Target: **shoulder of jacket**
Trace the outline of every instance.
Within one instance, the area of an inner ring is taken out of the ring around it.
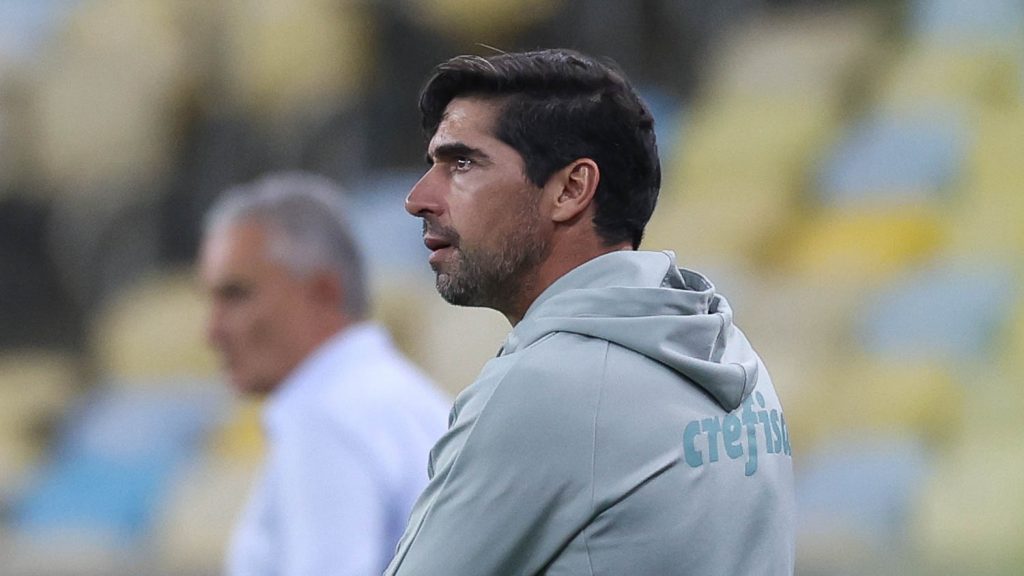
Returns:
[[[555,421],[588,411],[604,378],[604,364],[608,341],[567,333],[556,333],[507,357],[512,363],[506,370],[489,376],[485,373],[481,378],[498,378],[492,384],[494,388],[488,403],[497,403],[501,408],[502,417],[512,417],[536,422]]]

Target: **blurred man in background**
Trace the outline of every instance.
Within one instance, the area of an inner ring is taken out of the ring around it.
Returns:
[[[207,337],[222,357],[232,385],[242,394],[267,397],[262,420],[269,443],[264,468],[237,529],[226,561],[230,576],[273,575],[286,576],[361,575],[380,574],[391,556],[414,501],[425,484],[428,451],[447,426],[448,403],[425,377],[396,350],[384,329],[368,321],[369,299],[362,260],[345,218],[340,191],[329,181],[315,175],[293,173],[276,175],[226,191],[208,213],[199,264],[201,280],[211,304]]]
[[[431,166],[407,196],[406,210],[421,218],[439,293],[452,304],[490,307],[503,313],[514,328],[499,353],[456,401],[450,430],[433,450],[430,480],[386,574],[403,576],[560,575],[792,574],[794,563],[794,509],[790,442],[779,400],[764,365],[732,321],[731,307],[703,275],[677,267],[672,252],[637,252],[661,185],[652,114],[618,70],[571,50],[550,51],[457,57],[438,67],[419,98]]]

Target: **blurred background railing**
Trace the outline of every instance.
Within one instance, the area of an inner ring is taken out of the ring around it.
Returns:
[[[191,272],[202,212],[221,188],[274,169],[302,168],[330,175],[347,187],[378,291],[377,312],[405,349],[454,395],[500,345],[507,326],[496,312],[451,308],[435,296],[417,222],[403,213],[402,198],[423,167],[415,94],[433,65],[457,53],[567,46],[615,58],[641,88],[656,116],[666,184],[645,247],[676,250],[682,264],[711,274],[774,374],[792,427],[799,508],[798,575],[902,574],[1003,575],[1024,572],[1024,255],[1024,0],[797,1],[741,0],[217,0],[0,0],[0,575],[217,574],[227,534],[262,451],[256,407],[228,394],[202,336],[204,306]]]

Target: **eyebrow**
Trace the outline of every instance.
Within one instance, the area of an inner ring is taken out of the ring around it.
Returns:
[[[451,159],[457,157],[467,157],[479,160],[486,160],[490,157],[480,149],[472,147],[460,142],[454,142],[438,145],[432,152],[428,152],[424,157],[428,165],[432,165],[435,161]]]

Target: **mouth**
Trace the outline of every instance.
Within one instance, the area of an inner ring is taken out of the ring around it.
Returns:
[[[424,244],[431,252],[428,262],[431,264],[437,264],[449,252],[455,249],[451,241],[440,237],[429,235],[424,236]]]
[[[436,236],[426,235],[423,240],[425,246],[433,252],[446,248],[451,246],[451,242],[442,238]]]

